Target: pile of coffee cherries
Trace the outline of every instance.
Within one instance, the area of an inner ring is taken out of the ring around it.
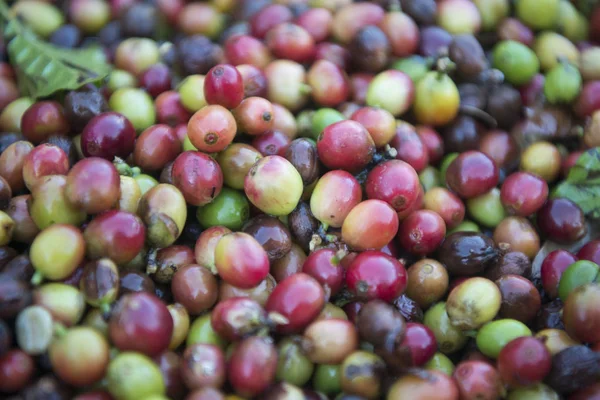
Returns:
[[[597,189],[600,136],[600,7],[595,0],[210,0],[18,0],[7,5],[39,38],[61,50],[100,47],[113,68],[105,80],[35,99],[10,52],[13,41],[0,47],[0,398],[15,400],[229,400],[368,399],[409,400],[585,400],[600,399],[600,230],[592,212],[600,199],[586,194]],[[575,166],[590,176],[573,196],[554,194]]]

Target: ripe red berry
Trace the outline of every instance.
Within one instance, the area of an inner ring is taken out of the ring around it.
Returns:
[[[351,172],[357,172],[366,166],[372,159],[375,152],[375,144],[369,133],[360,123],[350,120],[345,120],[330,125],[322,132],[317,141],[317,148],[320,160],[330,169],[341,169]]]
[[[409,215],[400,225],[398,235],[400,245],[407,250],[412,253],[420,255],[425,255],[436,250],[444,239],[446,232],[446,226],[444,220],[435,212],[428,210],[418,210]]]
[[[237,107],[243,99],[244,95],[244,86],[242,77],[238,70],[233,65],[227,64],[220,64],[210,69],[204,80],[204,95],[208,104],[217,104],[229,109]]]
[[[385,301],[390,302],[401,295],[405,291],[407,283],[407,274],[404,266],[401,261],[379,251],[366,251],[361,253],[352,261],[347,270],[346,277],[346,283],[350,291],[358,296],[360,299],[367,300],[379,299]]]

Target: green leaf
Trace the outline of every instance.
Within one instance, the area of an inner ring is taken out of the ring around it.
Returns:
[[[86,84],[94,82],[107,76],[110,71],[101,49],[93,48],[75,50],[69,49],[58,49],[37,39],[18,34],[8,45],[8,52],[11,62],[17,71],[19,87],[23,95],[27,95],[34,98],[46,97],[60,90],[75,90]]]
[[[555,187],[552,193],[552,198],[560,197],[569,199],[578,205],[582,210],[586,216],[592,219],[600,219],[600,147],[596,147],[588,150],[579,157],[574,166],[570,169],[569,174],[566,180]]]
[[[583,183],[587,181],[597,181],[600,180],[600,147],[596,147],[588,150],[579,157],[576,163],[571,169],[567,178],[567,182],[572,183]]]
[[[586,185],[588,184],[574,184],[567,182],[563,182],[557,186],[553,193],[554,198],[559,197],[566,198],[577,204],[582,210],[586,216],[595,219],[600,219],[600,183]]]
[[[7,48],[10,61],[17,74],[17,79],[21,95],[35,98],[46,97],[63,90],[75,90],[86,84],[95,82],[107,76],[111,69],[101,49],[97,48],[75,49],[65,49],[56,47],[39,39],[24,25],[15,17],[10,15],[4,2],[0,0],[0,13],[4,36],[8,43]]]

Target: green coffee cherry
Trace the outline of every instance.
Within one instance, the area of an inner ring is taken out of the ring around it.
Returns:
[[[149,175],[145,174],[140,174],[135,176],[134,177],[134,178],[140,188],[141,194],[142,196],[148,191],[155,186],[159,184],[159,183],[156,179]]]
[[[440,173],[436,168],[432,166],[428,166],[419,173],[419,180],[425,191],[427,191],[435,187],[440,186]]]
[[[440,183],[444,186],[446,185],[446,173],[449,166],[452,162],[453,161],[458,157],[459,153],[450,153],[446,155],[445,155],[440,164],[440,172],[439,179]]]
[[[313,378],[313,385],[315,390],[330,396],[341,392],[341,380],[340,365],[330,365],[322,364],[317,366]]]
[[[484,226],[492,228],[498,225],[506,216],[505,210],[500,199],[500,191],[498,188],[495,188],[484,194],[467,200],[467,209],[470,215],[479,223]]]
[[[446,306],[445,302],[440,302],[430,308],[424,315],[424,324],[432,330],[436,339],[440,351],[445,354],[451,354],[456,352],[463,348],[469,339],[461,330],[454,326],[452,324],[446,311]]]
[[[497,44],[493,52],[493,66],[501,71],[504,75],[506,80],[510,83],[517,86],[523,85],[529,82],[539,71],[540,67],[540,63],[535,53],[528,47],[516,41],[506,40]]]
[[[21,17],[32,30],[38,35],[45,38],[49,36],[65,22],[63,13],[55,6],[49,2],[38,0],[29,0],[27,1],[19,1],[15,2],[11,10],[12,13]]]
[[[190,75],[182,81],[177,89],[180,95],[180,99],[181,103],[188,111],[193,112],[200,110],[203,107],[207,105],[204,95],[204,83],[205,75]]]
[[[586,260],[580,260],[570,265],[563,273],[560,279],[558,290],[559,296],[564,302],[571,292],[578,287],[589,283],[596,282],[600,279],[600,268],[596,263]]]
[[[214,226],[224,226],[232,230],[239,230],[247,220],[249,216],[249,203],[245,196],[241,193],[235,190],[229,188],[223,187],[218,196],[210,203],[202,207],[198,207],[196,215],[199,222],[205,229]]]
[[[312,122],[311,137],[316,140],[323,130],[328,126],[334,123],[344,120],[345,118],[340,112],[334,109],[330,108],[321,108],[314,113],[312,117]]]
[[[498,25],[502,20],[510,15],[510,0],[473,0],[480,13],[482,21],[482,28],[486,31],[494,31]]]
[[[279,343],[278,348],[278,361],[276,377],[279,381],[283,381],[298,386],[302,386],[306,384],[312,375],[314,369],[314,365],[303,352],[300,344],[292,338],[286,338]]]
[[[156,120],[156,114],[153,101],[149,94],[141,89],[133,88],[122,88],[115,91],[111,96],[109,100],[109,105],[111,109],[126,116],[137,131],[140,132],[154,124]]]
[[[542,30],[551,29],[555,27],[558,21],[559,15],[559,6],[560,0],[516,0],[516,16],[524,23],[531,28],[535,30]]]
[[[475,223],[471,221],[465,220],[463,222],[453,229],[447,232],[447,236],[451,235],[452,233],[459,232],[480,232],[479,226]]]
[[[108,78],[107,87],[111,92],[115,91],[122,88],[133,88],[137,86],[138,82],[134,75],[127,71],[118,69],[114,69],[110,74]]]
[[[432,358],[424,365],[424,368],[428,370],[436,370],[444,373],[449,376],[451,376],[455,368],[453,363],[447,356],[440,352],[436,352]]]
[[[166,389],[162,374],[157,365],[148,357],[139,353],[129,352],[125,352],[117,355],[109,364],[106,378],[109,392],[117,399],[126,400],[136,400],[144,398],[149,398],[155,395],[164,395]]]
[[[201,316],[194,320],[190,326],[186,342],[186,346],[188,347],[194,344],[200,343],[205,344],[210,344],[218,346],[224,349],[227,345],[226,341],[213,330],[211,322],[211,314],[209,313]]]
[[[567,62],[561,62],[556,65],[547,73],[544,84],[544,94],[549,102],[553,104],[570,104],[575,100],[581,91],[582,83],[582,77],[578,68]]]
[[[496,358],[504,347],[507,344],[514,339],[525,336],[532,336],[532,332],[526,325],[519,321],[512,319],[502,319],[490,322],[482,327],[479,331],[476,337],[476,343],[479,350],[485,355],[492,358]]]
[[[415,83],[425,76],[425,75],[430,69],[430,62],[424,57],[418,55],[414,55],[409,57],[401,59],[397,61],[392,64],[392,68],[403,72],[407,74],[411,79]]]
[[[559,400],[560,396],[553,390],[545,384],[540,383],[536,385],[529,387],[515,389],[510,391],[508,394],[507,400]]]
[[[559,15],[557,23],[557,30],[570,40],[575,43],[587,40],[589,31],[589,23],[587,18],[569,1],[561,1],[559,5]]]

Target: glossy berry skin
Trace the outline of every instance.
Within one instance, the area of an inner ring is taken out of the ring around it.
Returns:
[[[486,193],[498,184],[499,176],[499,170],[493,160],[483,153],[478,151],[467,151],[459,155],[449,166],[446,173],[446,180],[450,189],[463,198],[472,198]]]
[[[366,128],[373,139],[377,148],[383,147],[392,140],[396,133],[396,121],[392,114],[382,108],[374,107],[362,107],[352,114],[351,119],[360,123]]]
[[[42,274],[46,278],[50,280],[60,280],[68,278],[77,268],[83,261],[85,254],[85,245],[83,236],[78,228],[68,224],[61,224],[55,223],[40,232],[33,241],[29,251],[29,255],[31,263],[37,272]]]
[[[388,302],[390,302],[399,296],[405,291],[407,284],[407,274],[404,266],[401,261],[379,251],[366,251],[361,253],[352,261],[347,269],[346,276],[346,283],[349,290],[357,295],[360,299],[367,300],[379,299]]]
[[[215,345],[202,343],[197,343],[187,347],[182,357],[180,371],[182,379],[188,389],[194,390],[206,387],[220,388],[223,384],[225,380],[225,357],[221,348]]]
[[[583,85],[582,90],[577,100],[574,105],[574,111],[578,116],[583,118],[592,115],[596,110],[600,109],[600,96],[598,95],[598,91],[600,88],[600,80],[593,81],[587,82]]]
[[[479,142],[478,149],[490,157],[497,164],[499,168],[503,168],[512,170],[519,162],[520,154],[520,150],[514,137],[502,130],[492,130],[483,136]]]
[[[428,152],[429,162],[434,165],[438,163],[442,158],[444,154],[444,141],[440,134],[435,130],[427,126],[416,126],[415,128],[423,144],[426,148]]]
[[[220,239],[215,248],[215,265],[219,275],[226,282],[238,288],[247,289],[257,286],[261,281],[265,279],[269,271],[269,261],[267,253],[257,240],[250,235],[242,232],[236,232],[225,235]]]
[[[295,20],[296,24],[306,29],[316,42],[319,42],[327,39],[329,33],[332,20],[332,14],[327,8],[311,8],[301,13]]]
[[[335,249],[327,248],[321,248],[309,254],[302,266],[302,272],[309,275],[318,281],[324,288],[328,295],[333,296],[341,289],[344,282],[345,270],[340,264],[340,260]]]
[[[289,8],[281,4],[270,4],[254,14],[249,20],[250,26],[250,33],[255,37],[259,39],[263,39],[268,31],[275,26],[281,23],[291,21],[293,18],[293,14]]]
[[[414,93],[413,111],[416,119],[419,124],[436,126],[442,126],[447,124],[453,120],[457,115],[459,110],[460,96],[459,92],[454,82],[449,76],[444,74],[440,75],[437,71],[432,71],[427,73],[415,84]]]
[[[438,213],[446,223],[447,229],[452,229],[461,223],[462,223],[465,215],[465,205],[461,199],[449,190],[439,187],[432,187],[424,194],[423,204],[424,208]]]
[[[433,252],[442,242],[446,233],[446,226],[444,220],[435,212],[428,210],[419,210],[410,214],[400,225],[398,233],[398,239],[401,246],[413,254],[424,255]]]
[[[263,156],[278,155],[284,157],[291,143],[289,136],[282,132],[277,130],[271,130],[256,137],[252,142],[252,146],[260,152]]]
[[[136,351],[152,357],[167,349],[170,342],[173,329],[173,320],[165,304],[152,294],[141,292],[124,295],[119,301],[112,313],[109,325],[109,334],[112,342],[120,351]]]
[[[140,75],[140,86],[146,90],[152,97],[156,97],[162,93],[171,89],[171,73],[169,67],[162,63],[158,63],[151,66]]]
[[[167,125],[161,124],[156,124],[144,130],[139,136],[136,141],[133,154],[134,163],[144,171],[152,172],[161,170],[170,162],[174,160],[181,151],[182,147],[181,142],[177,136],[174,129]]]
[[[565,301],[562,313],[562,319],[565,325],[565,329],[570,337],[583,343],[596,343],[600,342],[600,311],[597,304],[600,300],[600,287],[596,284],[587,284],[578,287],[571,292]]]
[[[461,399],[469,400],[484,399],[496,399],[504,397],[505,391],[504,385],[497,370],[488,361],[472,360],[468,360],[458,364],[452,375],[457,384]]]
[[[90,157],[79,161],[73,167],[68,173],[65,188],[65,195],[71,204],[84,211],[89,214],[95,214],[110,209],[118,202],[120,195],[120,179],[117,171],[113,164],[103,158],[95,157]]]
[[[52,135],[65,135],[69,133],[70,128],[62,106],[58,102],[52,101],[39,101],[34,104],[23,113],[21,120],[21,132],[26,139],[34,144],[38,144]]]
[[[13,349],[0,356],[0,393],[9,393],[16,392],[24,388],[32,378],[35,371],[35,363],[34,359],[23,351],[17,349]]]
[[[345,120],[330,125],[322,132],[317,141],[317,147],[319,158],[325,166],[331,169],[342,169],[352,173],[356,173],[366,166],[372,159],[375,152],[375,145],[373,140],[366,129],[360,123],[350,120]]]
[[[22,169],[23,180],[29,191],[40,182],[43,176],[52,175],[66,175],[69,170],[69,160],[66,153],[58,146],[47,144],[42,144],[33,148],[25,158]]]
[[[186,124],[192,115],[184,108],[181,102],[181,95],[176,91],[170,90],[162,93],[156,97],[155,102],[158,123],[165,124],[174,127],[182,124]]]
[[[595,264],[600,264],[600,240],[594,240],[589,242],[580,249],[577,254],[578,259],[588,260],[597,263]]]
[[[345,219],[350,212],[362,200],[362,191],[359,183],[353,175],[346,171],[340,170],[334,170],[326,173],[319,179],[314,189],[310,199],[310,205],[311,211],[314,217],[321,222],[333,227],[337,228],[341,227]]]
[[[322,287],[317,280],[306,274],[302,273],[296,273],[279,282],[269,297],[265,306],[266,312],[277,312],[287,319],[287,323],[277,325],[277,331],[285,334],[301,332],[305,327],[317,317],[322,310],[325,304],[325,293]]]
[[[408,15],[399,11],[387,13],[379,24],[379,26],[386,34],[389,38],[393,55],[397,57],[406,57],[415,53],[418,47],[420,36],[419,28],[413,19]]]
[[[222,337],[233,342],[241,340],[245,336],[252,332],[266,322],[267,314],[261,305],[254,300],[242,297],[234,297],[219,301],[211,313],[211,324],[214,330]]]
[[[400,160],[390,160],[377,165],[370,172],[365,183],[365,191],[368,198],[382,200],[392,206],[395,211],[400,213],[411,208],[418,198],[421,189],[418,175],[412,166],[405,162]]]
[[[351,60],[351,56],[349,51],[344,47],[335,43],[329,42],[323,42],[316,45],[315,52],[315,60],[325,60],[329,61],[333,63],[342,69],[346,69],[349,65]],[[364,94],[363,92],[362,103],[364,103]],[[354,97],[358,96],[355,92]],[[368,86],[368,82],[364,84]],[[364,90],[366,93],[366,86]]]
[[[313,63],[307,74],[307,81],[311,88],[311,95],[315,102],[323,106],[330,107],[337,106],[348,98],[350,94],[350,87],[347,76],[341,68],[332,62],[327,60],[319,60]]]
[[[274,126],[274,108],[271,102],[261,97],[250,97],[243,100],[232,112],[237,124],[237,126],[240,131],[250,135],[260,135],[271,130]]]
[[[195,244],[194,251],[195,259],[198,264],[210,269],[215,275],[216,273],[214,262],[214,250],[220,239],[226,234],[231,233],[231,230],[222,226],[216,226],[204,230],[199,236]]]
[[[308,62],[313,58],[315,50],[315,45],[313,37],[301,26],[291,23],[282,23],[277,25],[268,31],[265,38],[265,43],[273,55],[280,59],[287,59],[302,63]]]
[[[390,205],[383,201],[374,199],[370,199],[362,202],[355,206],[346,217],[342,226],[342,238],[344,242],[354,250],[358,251],[379,249],[383,247],[393,239],[398,231],[398,215]]]
[[[223,186],[223,174],[219,165],[214,159],[203,153],[195,151],[187,151],[180,154],[174,161],[171,175],[174,185],[180,190],[188,204],[195,206],[200,206],[205,205],[213,201],[219,194]]]
[[[552,364],[552,358],[549,351],[542,341],[536,338],[527,336],[515,339],[510,342],[501,350],[497,360],[497,367],[503,381],[507,384],[513,387],[533,385],[543,380],[550,371]]]
[[[228,109],[232,109],[238,106],[243,99],[244,95],[244,87],[242,77],[234,65],[226,64],[219,64],[211,69],[207,74],[204,81],[204,95],[208,104],[218,104]]]
[[[430,328],[422,324],[413,322],[409,322],[406,326],[405,334],[399,346],[404,346],[409,349],[411,356],[412,364],[418,367],[423,365],[433,357],[437,349],[437,342],[433,333]]]
[[[365,104],[370,83],[372,82],[375,76],[374,74],[363,72],[352,73],[350,80],[352,100],[353,101],[358,104]],[[345,53],[340,53],[340,57],[343,54],[346,56],[343,60],[338,61],[332,60],[341,68],[345,68],[346,65],[350,63],[350,52],[344,48],[335,44],[324,43],[320,46],[331,45],[324,48],[326,49],[329,47],[336,49],[340,47]],[[371,132],[368,125],[368,123],[363,125]],[[356,120],[361,123],[364,123],[356,119],[351,115],[351,119]],[[369,107],[372,108],[384,110],[379,107]],[[388,113],[394,118],[394,116],[389,111],[385,110]],[[395,134],[395,122],[393,128]],[[374,138],[376,145],[378,141]],[[360,111],[360,108],[355,111],[356,112]],[[389,136],[393,137],[392,132]]]
[[[425,399],[448,400],[454,400],[459,399],[459,392],[456,384],[452,378],[444,373],[436,370],[429,370],[426,375],[422,376],[417,374],[408,374],[404,375],[391,386],[388,395],[389,399]]]
[[[284,157],[274,155],[261,158],[251,167],[246,176],[244,182],[244,192],[252,204],[260,210],[267,214],[278,216],[288,215],[295,209],[299,202],[304,188],[301,175],[295,167]]]
[[[267,93],[267,79],[265,73],[259,68],[253,65],[249,64],[242,64],[236,67],[242,76],[244,87],[244,97],[246,98],[254,96],[259,96],[264,97]]]
[[[237,126],[233,115],[225,108],[219,105],[211,105],[204,107],[195,113],[190,119],[188,123],[188,136],[191,143],[200,151],[210,153],[223,151],[233,140],[237,131]]]
[[[203,266],[195,264],[188,264],[178,269],[172,278],[171,285],[174,301],[183,306],[190,315],[199,315],[203,313],[214,305],[217,299],[218,291],[218,284],[216,278],[209,269]]]
[[[370,83],[366,95],[366,105],[371,106],[380,107],[386,110],[396,117],[400,116],[409,110],[415,98],[415,85],[409,76],[403,72],[391,69],[378,73]]]
[[[542,234],[546,237],[557,242],[566,244],[575,242],[586,234],[587,230],[584,216],[582,211],[576,204],[565,198],[556,198],[548,201],[537,213],[537,224]]]
[[[90,327],[74,327],[67,331],[65,335],[53,341],[48,352],[51,363],[54,371],[64,382],[77,387],[83,387],[92,385],[104,377],[109,361],[109,344],[105,337],[98,331]]]
[[[240,34],[229,37],[225,42],[223,48],[226,59],[233,65],[249,64],[261,68],[265,67],[271,59],[271,55],[268,49],[264,43],[251,35]]]
[[[22,190],[25,186],[23,175],[23,168],[25,161],[27,155],[33,150],[34,146],[29,142],[24,140],[20,140],[11,144],[3,150],[0,156],[0,175],[4,178],[11,188],[13,193]]]
[[[579,260],[578,258],[566,250],[562,249],[557,249],[547,255],[541,265],[541,279],[545,292],[552,298],[556,298],[558,295],[558,286],[563,272],[572,264]]]
[[[411,165],[418,173],[429,165],[429,153],[427,148],[424,144],[413,126],[407,123],[402,122],[397,124],[396,132],[390,143],[390,145],[398,152],[396,158],[404,161]]]
[[[547,199],[548,195],[548,185],[546,181],[539,177],[530,173],[524,172],[515,172],[507,177],[503,182],[500,195],[501,201],[503,205],[509,214],[523,217],[527,217],[535,213],[543,206]]]
[[[105,257],[109,258],[119,265],[127,263],[135,258],[142,249],[144,245],[146,233],[146,229],[141,219],[136,215],[128,212],[116,210],[109,210],[97,216],[88,224],[83,233],[86,244],[87,257],[91,259],[96,259]]]
[[[239,343],[233,351],[228,361],[227,376],[230,383],[238,394],[247,398],[252,398],[258,395],[265,390],[274,380],[277,367],[277,350],[270,338],[265,338],[257,336],[253,336],[246,339]]]
[[[92,157],[92,156],[104,158],[112,162],[115,156],[125,159],[133,150],[136,137],[136,133],[134,128],[130,121],[123,115],[115,112],[108,112],[99,115],[91,119],[83,130],[81,137],[81,147],[83,155],[87,157]]]

